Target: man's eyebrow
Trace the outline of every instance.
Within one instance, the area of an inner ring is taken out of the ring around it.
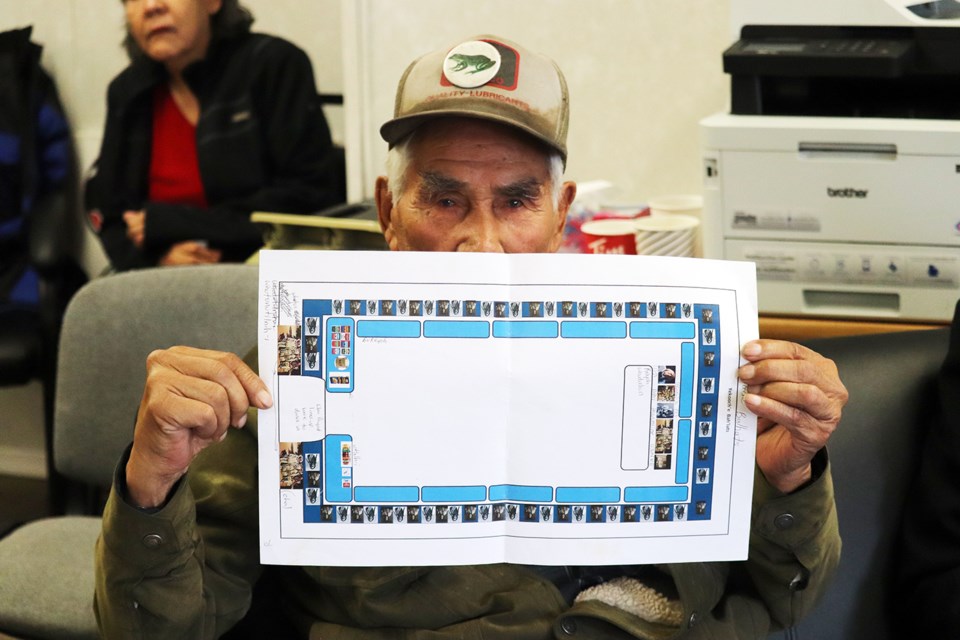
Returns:
[[[530,177],[510,184],[497,187],[494,191],[499,195],[505,197],[513,198],[534,199],[540,196],[543,183],[534,177]]]
[[[466,183],[441,173],[425,171],[420,173],[421,184],[418,191],[421,197],[429,198],[429,196],[448,191],[456,191],[465,187]]]

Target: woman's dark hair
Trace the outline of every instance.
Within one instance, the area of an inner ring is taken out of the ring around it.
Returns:
[[[227,38],[248,33],[254,21],[252,13],[246,8],[241,5],[239,0],[221,0],[221,9],[211,17],[211,43],[223,38]],[[128,30],[122,43],[131,61],[145,55]],[[121,0],[124,4],[127,0]]]

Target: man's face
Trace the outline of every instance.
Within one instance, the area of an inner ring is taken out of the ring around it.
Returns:
[[[562,184],[558,205],[553,204],[547,157],[543,148],[523,134],[508,127],[476,119],[452,118],[430,122],[421,127],[410,147],[411,161],[406,174],[406,189],[394,207],[384,177],[377,181],[377,201],[381,226],[391,250],[524,253],[555,252],[560,245],[567,212],[576,192],[572,182]]]

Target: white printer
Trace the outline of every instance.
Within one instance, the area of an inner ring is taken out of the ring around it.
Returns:
[[[777,314],[927,321],[949,321],[960,292],[960,25],[960,3],[950,0],[925,3],[900,2],[897,8],[911,26],[862,25],[846,26],[747,24],[741,29],[740,39],[724,53],[724,70],[731,75],[731,113],[710,116],[701,122],[705,171],[703,228],[704,256],[753,261],[757,266],[760,311]],[[922,22],[939,22],[936,28]]]

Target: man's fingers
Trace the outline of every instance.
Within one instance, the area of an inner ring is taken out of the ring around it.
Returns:
[[[245,416],[250,404],[262,409],[271,406],[272,400],[262,380],[235,354],[187,347],[174,347],[168,350],[151,354],[150,359],[162,366],[173,370],[185,376],[206,380],[217,384],[225,391],[228,400],[230,416],[230,424],[237,425]]]

